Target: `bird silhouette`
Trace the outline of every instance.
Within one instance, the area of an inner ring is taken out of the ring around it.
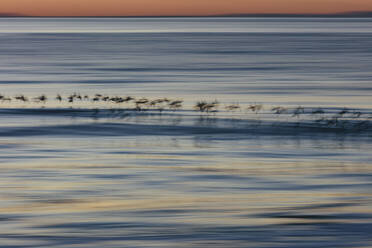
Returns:
[[[28,100],[28,98],[23,95],[17,95],[19,96],[15,96],[15,99],[23,102],[27,102]]]
[[[272,111],[276,114],[281,114],[286,113],[287,109],[283,107],[276,107],[272,108]]]
[[[263,109],[263,105],[261,104],[252,104],[254,105],[249,105],[249,107],[247,109],[252,111],[253,112],[257,113],[256,114]]]
[[[168,103],[169,108],[174,109],[180,109],[182,106],[183,100],[174,100],[176,101],[172,101]]]
[[[239,104],[231,104],[233,105],[229,105],[224,108],[229,111],[233,111],[237,110],[241,108]]]
[[[199,101],[195,104],[194,108],[199,111],[202,112],[208,112],[206,113],[212,112],[216,112],[217,110],[218,102],[216,101],[209,103],[205,101]]]
[[[292,115],[293,117],[297,117],[299,118],[301,114],[304,114],[305,113],[305,109],[303,107],[299,106],[300,107],[297,107],[294,111]]]
[[[45,95],[41,95],[41,96],[35,98],[36,103],[37,102],[41,102],[45,103],[47,101],[47,97]]]

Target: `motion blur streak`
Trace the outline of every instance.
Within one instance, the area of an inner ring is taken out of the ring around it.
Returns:
[[[120,116],[100,110],[87,110],[76,105],[62,105],[51,97],[75,93],[146,97],[153,98],[166,96],[175,99],[184,99],[187,106],[199,100],[213,101],[217,99],[223,104],[248,104],[261,103],[265,106],[279,106],[332,109],[354,108],[363,113],[363,118],[369,118],[372,112],[372,19],[242,19],[0,19],[0,94],[11,97],[24,93],[30,98],[46,94],[49,98],[47,103],[32,103],[32,107],[16,100],[0,102],[0,247],[235,247],[294,247],[372,247],[372,141],[371,130],[348,132],[317,129],[289,129],[297,131],[289,132],[274,124],[263,126],[259,115],[251,113],[258,120],[254,123],[241,121],[246,112],[237,110],[224,120],[215,114],[182,111],[152,115],[145,112]],[[47,110],[47,104],[59,106],[61,110]],[[286,120],[281,114],[273,120]]]

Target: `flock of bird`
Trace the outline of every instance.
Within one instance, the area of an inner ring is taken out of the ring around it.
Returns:
[[[33,98],[29,98],[24,95],[17,95],[13,98],[0,94],[0,102],[7,102],[16,101],[26,103],[32,102],[44,104],[51,99],[57,102],[66,102],[70,104],[77,102],[107,103],[120,104],[129,103],[133,105],[133,109],[138,111],[149,110],[159,110],[160,112],[166,109],[173,110],[178,110],[182,108],[184,100],[164,98],[151,99],[145,98],[137,98],[130,96],[123,97],[98,94],[92,96],[75,93],[64,97],[58,93],[54,98],[49,98],[44,94]],[[345,108],[336,112],[326,112],[323,108],[311,109],[306,109],[301,106],[294,108],[286,108],[281,106],[269,108],[269,112],[278,116],[283,115],[295,117],[298,119],[306,114],[315,118],[314,120],[316,123],[328,126],[338,127],[344,125],[348,121],[358,121],[358,125],[370,125],[371,116],[356,110],[352,110]],[[220,103],[216,100],[214,101],[198,101],[193,107],[196,111],[207,114],[219,112],[221,108]],[[247,111],[257,114],[265,109],[262,104],[252,104],[247,107],[244,107],[239,104],[230,104],[228,105],[224,105],[224,110],[228,112],[240,112]]]
[[[145,98],[135,98],[130,96],[122,97],[116,96],[112,97],[105,95],[100,94],[96,94],[92,97],[88,95],[83,95],[75,93],[63,98],[59,93],[54,99],[55,101],[60,102],[66,101],[70,103],[85,101],[96,102],[109,102],[118,104],[125,103],[134,103],[137,110],[142,110],[146,107],[150,107],[162,109],[167,108],[176,110],[182,107],[183,100],[173,100],[166,98],[161,98],[152,100]],[[13,98],[5,96],[0,94],[0,101],[5,102],[10,102],[14,100],[25,103],[31,102],[38,103],[46,103],[49,98],[44,94],[33,98],[29,98],[24,95],[18,95]]]
[[[51,98],[59,103],[64,101],[70,103],[85,101],[89,101],[94,103],[103,102],[108,102],[117,104],[126,103],[130,103],[134,104],[136,110],[140,110],[153,109],[162,110],[166,109],[177,110],[181,109],[183,105],[183,100],[174,100],[167,98],[160,98],[151,100],[147,98],[137,98],[129,96],[123,97],[116,96],[112,97],[106,95],[98,94],[93,95],[95,96],[83,95],[75,93],[65,97],[59,94],[54,98]],[[25,103],[32,102],[37,103],[41,103],[45,104],[49,98],[44,94],[33,98],[29,98],[24,95],[18,95],[12,98],[0,94],[0,101],[5,102],[10,102],[14,100]],[[211,102],[203,101],[199,101],[194,105],[194,109],[201,112],[210,113],[214,113],[218,112],[220,104],[217,100]],[[232,104],[228,105],[225,105],[225,110],[233,112],[236,111],[241,111],[243,108],[238,104]],[[259,104],[254,104],[248,106],[247,110],[257,113],[263,109],[263,105]]]

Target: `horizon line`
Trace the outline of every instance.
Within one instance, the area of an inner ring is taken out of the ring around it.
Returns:
[[[206,17],[206,18],[211,17],[372,17],[372,10],[370,11],[351,11],[347,12],[325,13],[238,13],[222,14],[200,15],[140,15],[136,16],[132,15],[112,15],[114,16],[106,15],[90,16],[86,15],[80,16],[44,16],[28,15],[12,13],[0,13],[0,18],[190,18],[195,17],[199,18]]]

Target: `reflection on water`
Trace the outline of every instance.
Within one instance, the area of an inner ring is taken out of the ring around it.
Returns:
[[[48,135],[2,135],[0,142],[0,185],[1,189],[0,214],[0,243],[20,247],[190,247],[367,247],[371,245],[372,194],[371,141],[365,134],[291,135],[282,135],[226,134],[191,134],[186,131],[166,134],[153,129],[152,135],[128,135],[116,130],[117,136],[107,135],[104,129],[95,129],[95,134],[84,135],[85,126],[74,123],[80,134],[69,135],[65,128],[65,134],[52,132]],[[49,130],[47,125],[33,128]]]
[[[87,109],[54,110],[38,109],[5,109],[8,103],[0,103],[0,247],[255,247],[330,247],[372,247],[372,153],[371,130],[322,130],[316,127],[310,128],[265,124],[266,119],[245,122],[237,118],[224,119],[187,112],[160,115],[132,114],[114,118],[103,111],[98,115]],[[173,20],[151,20],[158,29],[166,29],[169,33],[149,32],[136,33],[127,31],[149,27],[149,20],[120,19],[108,20],[42,19],[0,19],[0,93],[11,96],[22,93],[32,96],[44,93],[52,96],[75,92],[127,95],[180,97],[191,103],[201,99],[238,103],[298,104],[312,108],[324,106],[339,110],[346,106],[361,108],[363,113],[371,114],[371,19],[293,20],[261,19],[248,19]],[[175,32],[180,26],[193,29],[193,33]],[[98,32],[101,28],[109,26],[119,32]],[[212,28],[212,33],[202,33],[207,28]],[[89,33],[80,33],[80,29],[88,29]],[[49,27],[59,32],[50,33]],[[234,33],[226,34],[231,27]],[[324,32],[331,28],[332,34]]]

